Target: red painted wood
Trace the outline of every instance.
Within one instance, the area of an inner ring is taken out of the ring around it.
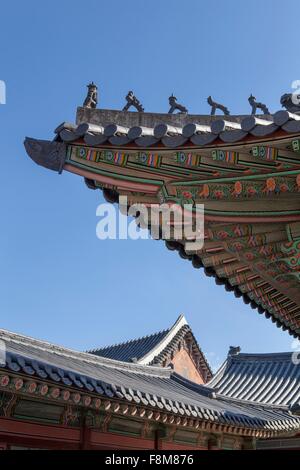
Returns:
[[[31,448],[50,449],[96,449],[113,450],[117,449],[128,450],[153,450],[157,449],[168,450],[191,450],[202,449],[198,447],[182,445],[177,443],[167,442],[161,439],[147,439],[143,438],[126,436],[112,433],[107,433],[88,428],[73,428],[62,425],[56,425],[27,422],[6,418],[0,418],[0,449],[7,449],[7,446],[14,445]]]
[[[80,440],[80,449],[83,450],[88,450],[90,447],[91,434],[91,430],[88,427],[84,426],[83,426],[81,431]]]

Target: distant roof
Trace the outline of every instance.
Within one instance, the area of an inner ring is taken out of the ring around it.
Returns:
[[[194,419],[233,426],[246,430],[247,434],[264,430],[272,435],[300,428],[300,418],[291,415],[286,407],[274,407],[249,404],[244,402],[215,394],[210,387],[193,383],[177,375],[169,368],[152,367],[139,364],[126,363],[68,349],[21,335],[16,334],[0,329],[0,339],[6,343],[6,361],[0,368],[13,375],[19,374],[30,379],[43,380],[54,383],[56,387],[70,387],[78,389],[78,393],[90,393],[102,396],[107,400],[111,399],[118,400],[163,411],[163,413],[174,413],[180,417],[190,417],[191,427]]]
[[[241,400],[245,400],[257,403],[277,405],[292,405],[300,401],[300,366],[295,364],[292,359],[292,353],[284,353],[254,354],[229,354],[227,359],[217,372],[208,385],[214,388],[215,392],[225,396]]]
[[[229,116],[193,115],[182,113],[173,114],[122,112],[114,110],[77,107],[76,124],[68,122],[61,123],[55,130],[58,138],[65,142],[74,142],[82,138],[87,145],[98,145],[109,144],[122,146],[134,143],[141,148],[152,147],[159,144],[166,148],[176,148],[184,145],[188,142],[190,146],[209,146],[219,139],[226,144],[237,143],[248,137],[260,138],[274,136],[280,129],[287,135],[300,131],[300,123],[298,115],[281,110],[273,115],[233,115]]]
[[[200,348],[184,316],[180,315],[172,327],[163,331],[122,343],[88,351],[90,353],[103,357],[126,362],[136,362],[140,364],[162,364],[166,355],[165,353],[176,349],[178,343],[186,334],[190,334],[192,337],[194,349],[196,349],[197,353],[201,360],[201,364],[206,371],[208,378],[212,377],[212,372],[203,353]]]

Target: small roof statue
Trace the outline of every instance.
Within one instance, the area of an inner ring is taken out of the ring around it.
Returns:
[[[188,113],[188,109],[184,106],[183,105],[178,103],[177,100],[177,98],[172,94],[169,98],[169,102],[170,108],[168,112],[168,114],[170,114],[174,113],[175,110],[177,110],[181,113]]]
[[[91,82],[91,83],[87,85],[88,90],[87,95],[84,101],[83,106],[83,107],[92,108],[96,108],[98,101],[98,91],[97,86],[93,83],[95,82]]]
[[[129,91],[125,98],[127,102],[123,109],[123,111],[127,111],[132,105],[138,112],[144,112],[144,109],[142,105],[138,99],[136,97],[133,92],[134,91]]]

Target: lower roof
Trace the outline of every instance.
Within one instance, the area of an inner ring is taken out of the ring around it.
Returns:
[[[109,398],[141,405],[177,415],[195,418],[212,423],[218,423],[255,431],[266,430],[272,435],[289,431],[296,431],[300,429],[300,418],[291,415],[287,407],[275,407],[256,404],[250,404],[244,401],[229,398],[220,394],[215,394],[211,387],[196,384],[185,379],[168,368],[127,363],[99,357],[91,354],[78,352],[23,336],[0,330],[0,339],[6,343],[6,361],[1,370],[24,376],[54,382],[57,386],[70,387],[90,393]]]

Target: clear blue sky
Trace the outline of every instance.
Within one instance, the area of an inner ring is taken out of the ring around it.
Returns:
[[[101,193],[88,190],[81,179],[66,172],[60,176],[35,165],[26,155],[23,145],[24,136],[51,139],[55,128],[61,121],[74,121],[77,106],[82,104],[88,82],[95,81],[100,89],[100,107],[121,109],[127,90],[133,89],[148,111],[167,112],[167,98],[173,91],[192,113],[209,112],[205,99],[209,94],[227,105],[233,113],[249,113],[247,98],[251,92],[275,111],[280,108],[279,99],[282,93],[289,91],[292,80],[300,79],[299,30],[300,4],[298,0],[205,1],[195,0],[135,0],[107,2],[97,0],[44,2],[29,0],[24,2],[1,2],[0,51],[0,79],[7,83],[7,105],[0,105],[1,207],[0,255],[0,297],[1,327],[80,349],[86,349],[147,334],[167,327],[183,312],[192,326],[201,346],[214,365],[223,359],[230,345],[240,345],[244,351],[269,351],[290,350],[291,338],[203,274],[157,241],[99,241],[95,236],[97,204],[102,201]]]

